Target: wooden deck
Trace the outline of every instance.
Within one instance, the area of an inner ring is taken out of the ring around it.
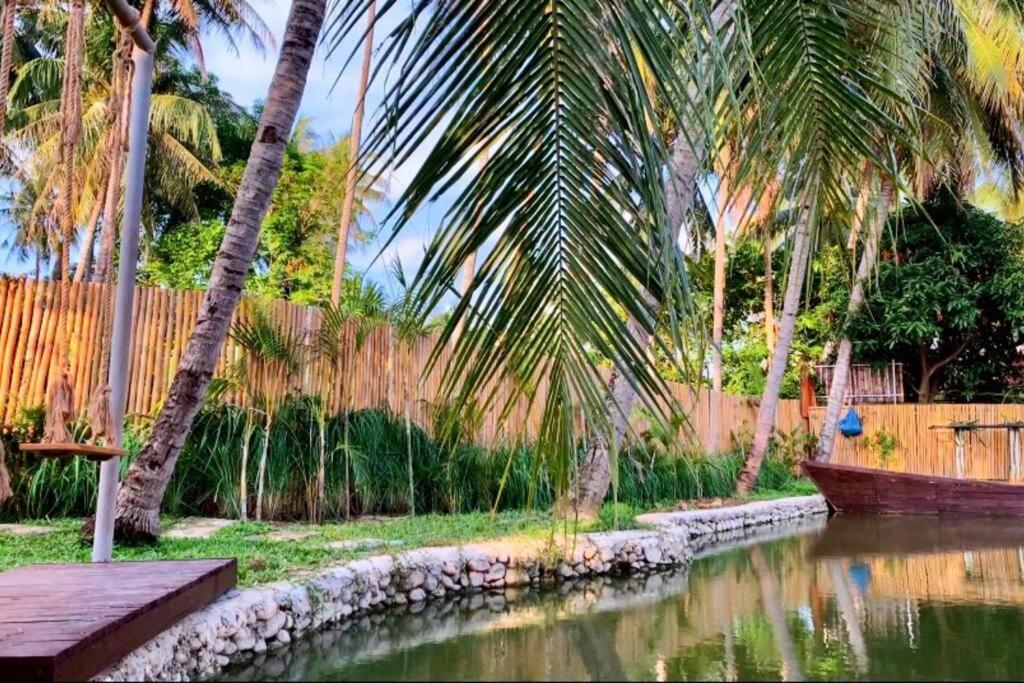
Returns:
[[[87,679],[99,673],[187,615],[235,586],[237,572],[235,559],[95,563],[93,564],[33,565],[0,573],[0,680],[58,681]]]

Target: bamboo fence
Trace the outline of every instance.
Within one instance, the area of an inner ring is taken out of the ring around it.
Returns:
[[[420,425],[430,426],[432,410],[440,404],[440,386],[449,351],[442,348],[439,361],[430,372],[424,373],[435,339],[428,336],[403,347],[386,326],[373,330],[360,348],[354,348],[351,333],[337,373],[323,361],[304,362],[300,375],[272,391],[322,395],[331,409],[378,407],[402,412],[405,386],[411,387],[412,418]],[[17,418],[22,408],[44,405],[52,369],[59,366],[54,356],[58,283],[10,277],[0,279],[0,421],[7,425]],[[164,399],[198,315],[203,293],[139,286],[134,300],[128,414],[135,417],[153,416]],[[877,466],[878,454],[869,444],[871,435],[881,429],[894,433],[900,444],[889,465],[897,469],[927,473],[952,473],[952,433],[927,429],[931,425],[957,419],[978,419],[983,422],[1007,419],[1024,420],[1024,406],[876,406],[861,406],[867,436],[853,441],[840,440],[836,461]],[[100,354],[108,343],[101,331],[101,283],[74,283],[72,289],[70,358],[76,409],[83,412],[98,379]],[[545,386],[541,383],[532,402],[521,397],[503,422],[495,412],[482,415],[476,439],[485,444],[500,439],[531,438],[537,434]],[[985,434],[973,437],[968,445],[969,476],[996,478],[1008,468],[1005,434]],[[722,395],[719,443],[730,446],[750,438],[756,417],[756,401],[746,397]],[[690,427],[688,438],[704,445],[710,441],[711,393],[676,383],[672,388]],[[274,299],[262,303],[287,333],[308,343],[320,323],[319,310]],[[806,427],[796,401],[781,401],[775,427],[786,433]],[[245,354],[242,348],[229,337],[215,371],[221,375]],[[496,405],[501,405],[517,391],[510,379],[496,383]],[[224,398],[232,403],[247,404],[247,395],[230,391]],[[245,318],[253,302],[246,300],[237,314]],[[811,428],[817,430],[821,411],[812,411]],[[643,419],[637,419],[636,429],[643,429]]]

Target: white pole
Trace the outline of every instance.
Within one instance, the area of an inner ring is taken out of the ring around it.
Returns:
[[[131,322],[140,228],[153,70],[153,43],[138,22],[138,12],[121,0],[107,0],[118,20],[132,33],[135,44],[132,55],[133,69],[128,155],[125,171],[124,207],[110,355],[111,416],[114,430],[114,447],[121,447],[124,414],[126,406],[129,365],[128,356],[131,340]],[[110,562],[112,555],[117,488],[119,481],[119,457],[103,461],[101,466],[92,556],[92,562]]]

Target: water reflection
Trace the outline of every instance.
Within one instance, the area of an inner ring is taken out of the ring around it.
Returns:
[[[271,658],[230,676],[237,679],[456,679],[460,680],[631,679],[797,680],[847,678],[874,679],[1007,679],[1024,677],[1024,649],[1016,644],[1024,629],[1024,528],[1011,520],[870,519],[838,517],[824,529],[741,547],[697,561],[688,576],[675,573],[630,580],[596,580],[549,592],[515,591],[417,607],[418,613],[377,615],[298,643],[283,656]]]

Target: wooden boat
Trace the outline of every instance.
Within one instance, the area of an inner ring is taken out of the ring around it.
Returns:
[[[1024,486],[1013,484],[905,473],[804,460],[799,465],[822,493],[832,508],[842,513],[912,515],[971,515],[1024,516]]]

